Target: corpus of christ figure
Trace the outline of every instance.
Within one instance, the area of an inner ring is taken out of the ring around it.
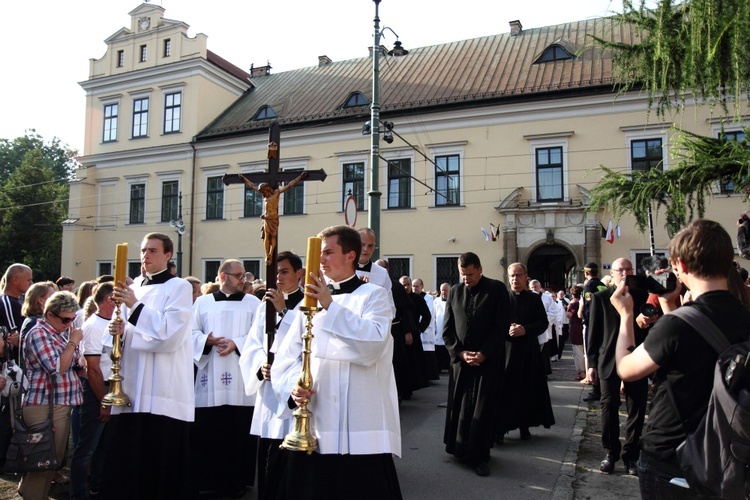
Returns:
[[[264,209],[261,218],[263,221],[261,228],[261,236],[264,241],[265,257],[266,266],[272,264],[277,239],[279,222],[279,214],[278,209],[280,194],[295,186],[299,181],[308,177],[308,172],[302,172],[299,176],[287,184],[280,188],[275,188],[269,183],[262,183],[258,186],[241,174],[240,176],[244,183],[251,189],[263,196],[264,204]]]

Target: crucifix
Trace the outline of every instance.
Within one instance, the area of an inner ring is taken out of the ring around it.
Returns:
[[[280,129],[278,123],[274,122],[269,126],[268,163],[267,172],[242,174],[224,174],[223,179],[224,185],[237,184],[244,184],[262,196],[264,201],[262,218],[261,236],[264,241],[266,272],[266,288],[276,288],[278,241],[279,215],[278,209],[280,194],[290,189],[300,182],[316,180],[324,181],[326,177],[324,170],[284,172],[279,170],[280,150]],[[266,307],[266,326],[268,361],[269,365],[273,360],[273,355],[270,350],[274,339],[276,327],[276,311],[272,301],[265,301]],[[284,184],[280,188],[279,183]]]

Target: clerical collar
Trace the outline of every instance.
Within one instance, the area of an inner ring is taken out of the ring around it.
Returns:
[[[290,296],[293,296],[297,294],[302,293],[301,288],[298,287],[297,289],[290,293],[282,292],[283,293],[284,299],[285,301],[289,299]]]
[[[369,261],[365,264],[358,264],[358,270],[365,272],[371,272],[372,265],[372,261]]]
[[[245,292],[237,292],[229,295],[219,290],[219,291],[213,293],[214,299],[216,301],[242,301],[245,295]]]
[[[355,274],[349,278],[345,280],[338,282],[331,281],[328,286],[331,291],[333,295],[344,293],[351,293],[364,283]]]
[[[143,281],[142,285],[162,284],[175,277],[165,269],[155,274],[146,273],[146,276]]]

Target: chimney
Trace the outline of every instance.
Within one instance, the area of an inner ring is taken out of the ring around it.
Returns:
[[[332,61],[329,57],[325,55],[322,55],[318,57],[318,67],[321,67],[329,65],[333,62]]]
[[[510,33],[512,36],[516,36],[520,34],[522,31],[522,25],[520,21],[518,20],[513,20],[515,21],[510,21]]]
[[[382,55],[387,53],[387,50],[385,46],[384,45],[380,45],[380,54]],[[368,46],[369,53],[369,57],[372,58],[373,56],[373,48],[371,45],[369,48]]]
[[[257,78],[270,75],[271,68],[270,64],[256,68],[252,64],[250,70],[250,74],[251,78]]]

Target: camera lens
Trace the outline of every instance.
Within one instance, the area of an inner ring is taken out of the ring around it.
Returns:
[[[640,313],[647,317],[650,317],[655,315],[659,313],[658,312],[657,309],[652,305],[647,303],[642,305],[640,309]]]

